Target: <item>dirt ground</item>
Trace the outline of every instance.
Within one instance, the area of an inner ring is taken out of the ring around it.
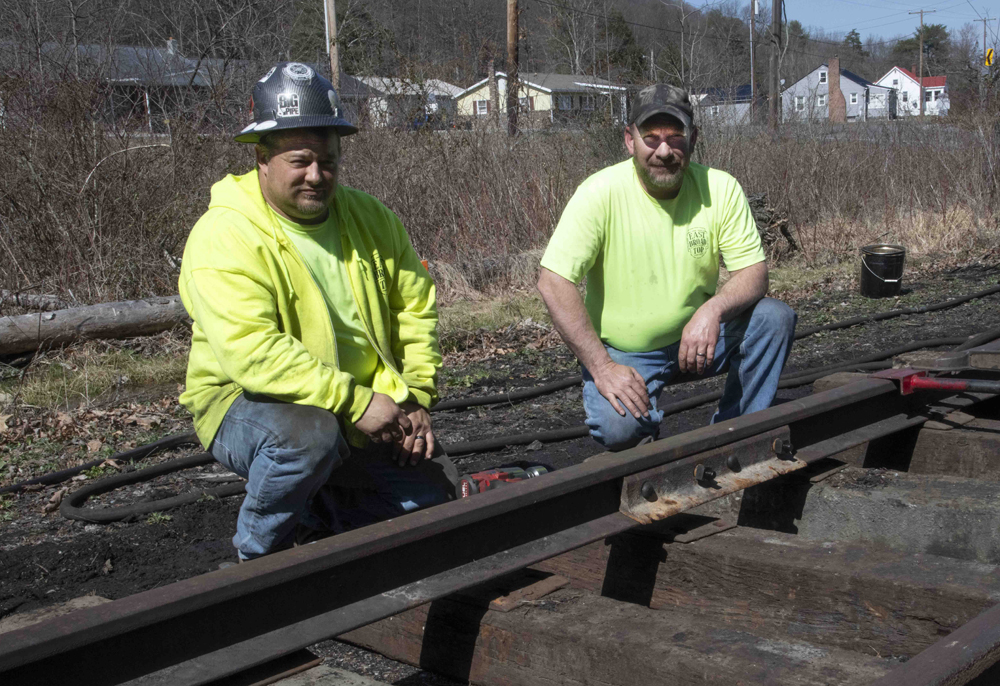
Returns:
[[[220,563],[236,559],[231,542],[241,498],[203,499],[188,506],[103,526],[64,520],[52,502],[63,488],[74,490],[90,480],[118,471],[112,463],[86,473],[86,478],[0,498],[0,617],[91,594],[115,599],[217,569]],[[580,373],[575,359],[549,328],[530,321],[499,332],[482,332],[461,352],[448,354],[442,378],[442,399],[501,393]],[[12,442],[29,438],[56,453],[72,448],[108,457],[107,438],[116,432],[138,445],[164,434],[190,431],[190,422],[176,402],[177,387],[148,390],[112,407],[86,409],[33,420],[0,434],[0,440]],[[852,277],[835,277],[778,294],[798,312],[800,328],[885,310],[932,303],[981,290],[998,283],[1000,260],[994,258],[950,267],[908,266],[905,291],[899,298],[874,301],[859,297]],[[908,316],[817,335],[796,342],[787,368],[795,371],[854,358],[917,340],[970,335],[1000,325],[1000,294],[940,312]],[[435,432],[443,443],[576,426],[584,420],[579,386],[529,401],[435,413]],[[461,473],[525,460],[563,469],[601,451],[590,437],[540,446],[517,446],[490,453],[455,458]],[[453,682],[330,640],[316,648],[332,664],[387,682],[445,684]],[[213,464],[100,497],[92,505],[107,506],[154,499],[196,488],[225,476],[221,467]],[[715,408],[705,406],[664,419],[661,437],[705,425]],[[722,376],[666,389],[661,404],[722,387]],[[188,447],[122,469],[139,468],[199,450]],[[778,403],[812,392],[809,386],[779,391]],[[17,480],[4,476],[0,486]]]

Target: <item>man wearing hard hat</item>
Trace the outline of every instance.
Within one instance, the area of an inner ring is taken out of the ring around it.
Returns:
[[[253,120],[234,140],[255,145],[256,169],[241,176],[230,175],[213,186],[209,208],[192,229],[183,258],[179,293],[194,322],[186,389],[179,400],[192,413],[199,438],[219,462],[248,480],[233,542],[242,561],[453,498],[457,472],[436,446],[429,409],[437,397],[436,378],[440,365],[434,285],[396,215],[375,198],[337,183],[342,137],[358,132],[343,116],[332,84],[305,64],[290,62],[275,66],[253,87]]]

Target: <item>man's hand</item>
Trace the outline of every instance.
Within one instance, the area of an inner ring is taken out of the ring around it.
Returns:
[[[683,330],[678,355],[679,368],[681,372],[695,372],[700,375],[711,366],[720,332],[720,318],[713,307],[709,306],[710,301],[697,310]]]
[[[599,365],[594,369],[588,368],[592,375],[597,389],[610,403],[621,416],[626,416],[625,407],[638,420],[640,416],[648,418],[650,404],[645,383],[641,375],[634,368],[616,363],[609,358],[603,365]]]
[[[401,440],[396,440],[393,447],[393,454],[399,465],[404,466],[408,460],[411,465],[417,465],[421,459],[430,459],[433,455],[435,447],[435,439],[432,429],[432,422],[429,412],[418,404],[413,402],[406,402],[399,406],[407,416],[412,428]]]
[[[402,408],[388,395],[375,392],[369,405],[359,420],[355,423],[355,427],[367,435],[375,443],[386,443],[398,440],[402,441],[405,434],[411,432],[412,426],[409,418]]]

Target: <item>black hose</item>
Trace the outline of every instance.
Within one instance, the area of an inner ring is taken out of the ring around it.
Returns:
[[[147,481],[166,474],[213,463],[215,458],[209,453],[200,454],[172,460],[144,469],[112,476],[83,487],[64,497],[60,505],[60,514],[67,519],[96,523],[109,523],[144,514],[166,510],[195,502],[206,497],[222,498],[243,493],[245,488],[244,482],[229,484],[212,489],[194,491],[169,498],[112,508],[83,508],[82,504],[89,498],[126,486]]]
[[[967,341],[968,337],[949,337],[912,342],[886,351],[881,351],[846,362],[833,363],[820,367],[803,370],[799,372],[782,374],[781,379],[794,379],[798,377],[809,375],[834,373],[836,371],[841,371],[841,367],[848,367],[881,360],[917,350],[954,345],[963,344]]]
[[[89,498],[121,487],[149,480],[165,474],[211,463],[213,459],[209,452],[174,460],[139,471],[113,476],[82,488],[65,497],[60,506],[60,512],[65,518],[98,523],[106,523],[169,509],[194,502],[206,496],[221,498],[244,493],[244,483],[230,484],[214,489],[193,492],[165,499],[112,508],[83,508],[82,504]],[[883,369],[891,366],[891,362],[883,359],[922,348],[967,344],[969,337],[953,337],[919,341],[844,363],[838,363],[782,376],[777,387],[781,389],[807,385],[827,375],[841,371]],[[536,441],[544,443],[570,440],[588,435],[590,429],[586,425],[553,430],[493,437],[481,440],[456,443],[444,447],[451,457],[503,449],[509,446],[530,444]],[[717,401],[722,397],[724,391],[716,390],[676,401],[660,408],[665,417]]]
[[[971,294],[924,306],[911,308],[904,308],[877,313],[873,315],[863,315],[833,323],[809,328],[796,333],[795,339],[806,337],[819,332],[846,328],[860,324],[874,322],[911,314],[921,314],[955,307],[969,301],[991,295],[1000,292],[1000,285],[999,285]]]
[[[947,338],[913,343],[844,363],[836,363],[796,373],[783,375],[778,388],[809,384],[821,377],[835,372],[861,368],[885,358],[923,348],[959,344],[957,350],[964,350],[1000,338],[1000,328],[962,339]],[[824,331],[830,331],[911,314],[921,314],[955,307],[966,302],[1000,292],[1000,284],[975,293],[922,307],[897,309],[871,315],[864,315],[795,332],[796,340]],[[502,394],[450,400],[439,403],[430,411],[443,411],[529,399],[581,384],[582,375],[574,375],[539,386],[520,389]],[[586,435],[588,430],[585,426],[459,443],[449,447],[449,454],[459,455],[495,449],[509,445],[529,444],[537,440],[544,442],[559,441]],[[114,455],[110,459],[126,462],[131,462],[180,445],[198,443],[194,432],[165,437],[156,442]],[[0,488],[0,494],[19,491],[30,485],[59,483],[92,467],[102,464],[105,460],[96,460],[82,465],[52,473]],[[720,391],[695,396],[662,408],[666,414],[672,414],[717,400],[722,396]],[[85,492],[86,487],[75,493]],[[159,511],[155,508],[147,511]]]
[[[955,348],[955,351],[962,351],[981,346],[995,340],[1000,339],[1000,328],[996,328],[971,337],[959,346]]]
[[[148,444],[114,454],[109,458],[98,459],[73,467],[49,473],[17,483],[0,488],[0,494],[23,491],[26,487],[33,485],[49,485],[59,483],[75,476],[86,470],[100,465],[109,460],[128,463],[143,459],[163,451],[186,445],[193,445],[199,443],[195,432],[171,435]]]
[[[920,314],[952,308],[970,301],[1000,292],[1000,285],[971,294],[921,307],[895,309],[871,315],[864,315],[824,325],[796,331],[794,339],[799,340],[818,333],[852,327],[861,324],[885,320],[905,315]],[[554,381],[544,385],[519,389],[508,393],[476,397],[451,399],[440,403],[432,408],[430,412],[464,409],[469,407],[518,401],[537,397],[570,387],[582,384],[582,375],[578,374]],[[1000,337],[1000,333],[985,332],[962,344],[968,347],[973,347]],[[983,342],[974,342],[981,338]],[[960,346],[959,350],[968,349]]]
[[[579,374],[561,379],[539,386],[524,388],[501,394],[447,400],[439,403],[432,408],[432,412],[460,409],[476,406],[518,401],[551,393],[570,387],[580,385],[583,379]]]
[[[444,448],[450,457],[502,449],[508,446],[530,444],[537,440],[543,443],[570,440],[588,435],[589,429],[586,425],[571,428],[507,436],[502,436],[476,441],[469,441],[449,445]],[[891,367],[891,362],[880,361],[857,364],[848,363],[814,373],[781,380],[778,385],[780,389],[797,387],[810,384],[818,379],[840,371],[854,371],[886,369]],[[721,399],[724,391],[718,390],[697,395],[674,402],[659,408],[664,417],[686,411]]]

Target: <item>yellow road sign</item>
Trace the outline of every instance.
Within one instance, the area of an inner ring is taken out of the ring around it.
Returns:
[[[995,49],[991,48],[987,50],[985,62],[985,66],[989,67],[993,65],[994,59],[994,50]]]

